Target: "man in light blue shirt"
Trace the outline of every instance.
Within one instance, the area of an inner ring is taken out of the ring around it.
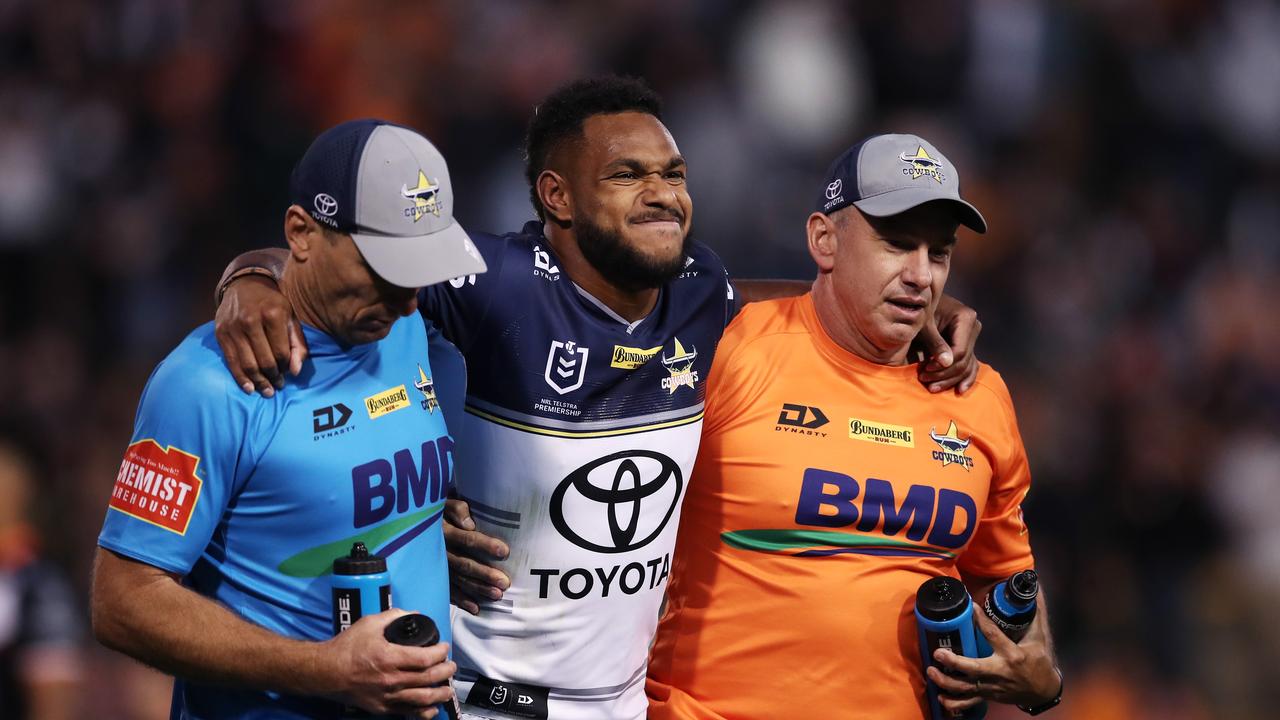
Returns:
[[[425,137],[376,119],[341,124],[319,136],[294,171],[284,229],[291,253],[281,285],[295,312],[312,353],[301,373],[271,398],[244,395],[227,372],[210,323],[195,330],[155,369],[141,398],[133,436],[116,479],[97,552],[93,592],[93,629],[101,642],[175,675],[173,718],[338,718],[348,705],[370,712],[432,717],[451,693],[446,682],[455,670],[443,642],[423,649],[393,645],[383,638],[384,627],[406,611],[426,613],[449,641],[448,576],[440,522],[445,495],[453,484],[453,440],[445,420],[460,414],[466,379],[461,356],[438,332],[415,317],[419,287],[487,269],[470,240],[452,218],[453,200],[445,161]],[[363,618],[334,638],[330,576],[333,561],[359,541],[387,562],[394,610]]]

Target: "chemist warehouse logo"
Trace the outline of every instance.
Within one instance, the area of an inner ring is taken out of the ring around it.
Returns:
[[[181,535],[185,535],[203,484],[195,474],[200,458],[172,446],[164,450],[154,439],[144,439],[130,445],[126,450],[111,496],[109,508]]]

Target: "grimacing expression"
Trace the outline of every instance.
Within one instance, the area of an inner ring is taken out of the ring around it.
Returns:
[[[323,236],[312,244],[311,262],[315,262],[312,271],[319,294],[320,306],[332,333],[345,344],[356,345],[373,342],[386,337],[395,321],[417,310],[417,289],[392,285],[377,275],[364,259],[350,236],[322,229]]]
[[[639,111],[590,116],[583,124],[583,137],[575,143],[569,178],[573,199],[573,224],[583,256],[610,282],[624,289],[637,290],[657,287],[679,275],[689,248],[692,205],[686,186],[686,164],[669,132],[656,117]]]
[[[832,276],[833,287],[841,311],[869,344],[888,356],[905,351],[933,313],[942,294],[948,276],[958,223],[953,210],[945,201],[926,203],[886,219],[866,216],[852,205],[834,214],[839,239]]]

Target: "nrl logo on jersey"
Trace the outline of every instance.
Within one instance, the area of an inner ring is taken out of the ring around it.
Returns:
[[[424,398],[421,402],[421,407],[431,415],[439,405],[434,386],[433,380],[425,375],[425,373],[419,363],[418,367],[419,373],[419,379],[414,382],[414,387],[423,394]]]
[[[550,346],[543,378],[549,386],[561,395],[568,393],[581,387],[584,382],[589,348],[580,346],[573,341],[553,341]]]
[[[697,357],[696,347],[689,351],[686,350],[677,338],[673,338],[675,347],[673,356],[662,355],[661,362],[669,372],[671,376],[662,378],[661,387],[673,394],[679,388],[683,386],[694,389],[699,379],[699,374],[691,368]]]
[[[965,454],[973,438],[959,438],[956,423],[952,419],[945,435],[938,435],[935,428],[930,428],[930,437],[942,450],[932,451],[932,457],[944,466],[955,464],[967,470],[973,467],[974,461]]]
[[[440,187],[438,182],[429,181],[423,172],[419,170],[417,184],[411,188],[403,184],[401,194],[407,199],[411,200],[413,204],[404,210],[404,215],[416,223],[424,216],[429,213],[438,217],[440,213],[438,194]]]

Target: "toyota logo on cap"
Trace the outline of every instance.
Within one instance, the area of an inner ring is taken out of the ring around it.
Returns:
[[[620,553],[636,550],[652,542],[663,531],[678,505],[683,486],[682,470],[674,460],[660,453],[639,449],[617,452],[587,463],[568,475],[553,492],[550,505],[550,516],[553,524],[563,537],[579,547],[599,553]]]
[[[338,204],[335,198],[328,194],[324,193],[319,193],[314,198],[313,204],[317,212],[325,216],[330,217],[336,213],[338,208]]]
[[[842,188],[842,179],[837,178],[826,186],[825,196],[829,200],[833,200],[840,195]]]

